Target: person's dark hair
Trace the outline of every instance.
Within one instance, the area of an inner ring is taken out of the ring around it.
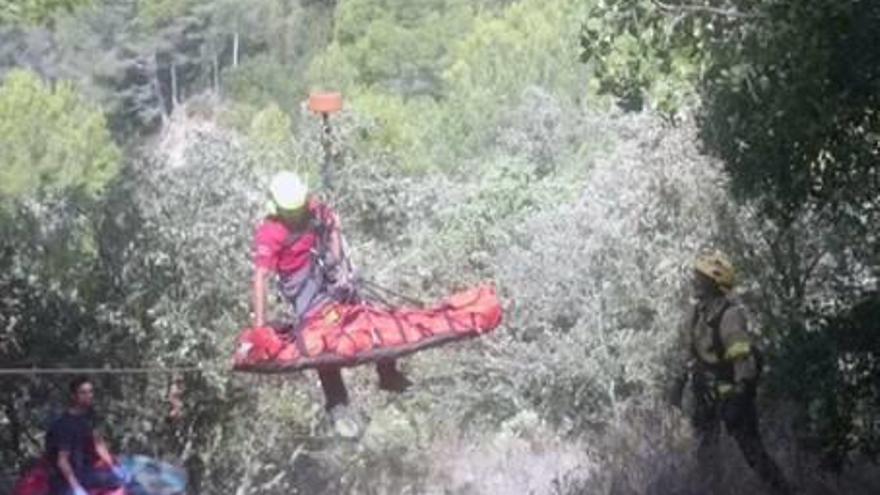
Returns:
[[[68,390],[71,395],[75,395],[78,391],[81,386],[86,383],[90,383],[92,381],[88,377],[84,376],[78,376],[74,378],[69,382]]]

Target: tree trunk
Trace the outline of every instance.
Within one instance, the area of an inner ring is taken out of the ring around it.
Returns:
[[[215,95],[219,95],[220,91],[219,65],[219,56],[215,52],[213,59],[212,66],[213,64],[213,91]]]
[[[240,37],[237,31],[234,33],[233,44],[233,67],[237,67],[239,60],[239,43]]]
[[[171,85],[171,92],[172,110],[179,105],[178,84],[177,78],[176,65],[172,62],[170,67]]]
[[[162,119],[162,124],[165,124],[168,113],[168,106],[166,98],[163,92],[159,77],[160,65],[158,59],[158,53],[153,53],[153,71],[152,69],[153,76],[152,80],[153,90],[159,99],[161,108],[160,114]]]

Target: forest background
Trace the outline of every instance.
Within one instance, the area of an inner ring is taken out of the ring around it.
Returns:
[[[690,262],[698,249],[713,245],[728,251],[739,271],[740,289],[768,358],[760,397],[764,440],[804,493],[880,493],[880,430],[880,238],[880,2],[868,0],[251,0],[2,0],[0,8],[0,357],[2,367],[206,367],[199,373],[97,376],[100,406],[114,451],[153,455],[187,467],[193,494],[370,493],[761,493],[732,442],[724,442],[724,483],[710,488],[695,472],[693,431],[665,399],[676,330],[688,301]],[[256,378],[227,372],[236,334],[248,321],[250,235],[264,211],[266,178],[281,168],[296,168],[320,188],[321,125],[303,104],[314,90],[340,90],[346,110],[332,117],[336,188],[329,197],[338,208],[363,275],[414,297],[432,299],[478,281],[495,280],[506,305],[506,323],[494,336],[413,356],[402,364],[417,386],[401,399],[376,391],[372,369],[349,370],[356,407],[370,422],[360,442],[338,442],[323,435],[321,403],[313,374]],[[9,479],[40,451],[46,421],[64,404],[64,377],[4,376],[0,380],[0,465]],[[182,415],[169,417],[171,383],[184,387]]]

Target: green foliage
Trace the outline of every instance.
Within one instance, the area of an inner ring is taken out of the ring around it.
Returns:
[[[619,132],[638,135],[636,142],[621,143],[596,163],[575,203],[548,203],[511,229],[510,240],[496,258],[500,280],[517,303],[510,317],[515,322],[502,338],[508,342],[497,350],[517,362],[542,362],[542,366],[525,371],[530,376],[512,380],[545,416],[575,433],[615,422],[628,404],[643,404],[658,392],[666,365],[664,353],[679,319],[684,298],[682,281],[693,252],[713,239],[717,225],[712,213],[723,201],[723,182],[718,165],[701,156],[685,130],[666,133],[658,122],[644,119],[617,122]],[[707,184],[700,191],[691,190],[691,183]],[[523,351],[529,358],[513,357]],[[638,146],[639,141],[653,145]]]
[[[748,197],[763,196],[777,219],[794,213],[810,199],[838,204],[844,197],[859,202],[875,200],[869,189],[877,184],[875,132],[877,128],[876,111],[879,79],[873,46],[878,42],[876,31],[870,28],[880,17],[880,10],[873,2],[754,2],[746,6],[724,0],[702,6],[636,0],[597,4],[584,24],[583,57],[594,65],[601,88],[639,107],[645,98],[657,102],[654,106],[675,113],[686,101],[667,97],[693,97],[693,93],[681,89],[699,88],[704,96],[701,136],[712,151],[724,159],[733,175],[735,191]]]
[[[431,143],[432,123],[436,122],[442,106],[431,98],[421,97],[406,99],[400,96],[377,93],[366,90],[355,93],[350,100],[351,107],[367,118],[372,118],[374,129],[364,141],[364,146],[369,152],[393,154],[400,158],[400,168],[410,172],[424,171],[443,164],[432,163],[431,159],[436,155],[429,154]]]
[[[48,41],[53,48],[43,63],[49,73],[67,80],[75,81],[90,101],[98,102],[106,113],[109,128],[118,142],[127,142],[137,131],[154,128],[166,113],[166,100],[159,79],[160,65],[155,53],[168,43],[164,36],[144,37],[143,23],[139,22],[137,6],[134,2],[99,2],[77,11],[75,16],[60,18]],[[22,33],[22,37],[27,37],[30,33]]]
[[[875,425],[880,413],[878,402],[880,390],[875,380],[879,373],[874,358],[880,350],[880,340],[876,335],[874,322],[880,313],[880,301],[875,296],[864,299],[852,309],[822,319],[821,327],[809,332],[793,332],[787,335],[780,354],[773,364],[775,370],[771,384],[777,393],[791,397],[806,406],[800,419],[808,431],[803,435],[821,444],[824,465],[840,473],[853,451],[876,459],[880,442]]]
[[[7,75],[0,89],[0,144],[4,151],[4,162],[0,175],[0,193],[5,198],[15,198],[40,192],[62,190],[68,188],[81,189],[89,195],[97,194],[116,173],[121,158],[119,150],[111,140],[101,111],[85,102],[72,85],[62,83],[53,88],[46,85],[35,75],[26,71],[15,71]]]
[[[876,193],[880,178],[876,136],[880,129],[876,109],[880,101],[880,62],[873,47],[880,43],[880,35],[870,27],[880,21],[880,7],[871,2],[829,2],[793,5],[785,10],[767,8],[761,21],[742,29],[739,49],[720,49],[720,62],[710,74],[706,86],[706,109],[703,119],[703,137],[709,147],[726,161],[734,179],[735,191],[745,197],[762,196],[770,215],[783,220],[812,201],[831,207],[847,204],[858,210],[878,200]]]
[[[566,103],[576,101],[582,93],[582,68],[571,62],[577,57],[577,44],[572,40],[578,27],[579,3],[564,0],[550,2],[526,1],[517,3],[497,15],[486,13],[478,16],[471,31],[455,45],[449,68],[444,74],[449,102],[440,121],[448,143],[459,155],[467,155],[486,143],[487,136],[485,131],[493,128],[502,108],[516,103],[525,89],[531,86],[553,88],[554,94],[565,97]]]
[[[545,86],[573,95],[577,93],[579,84],[577,66],[571,63],[577,52],[577,45],[571,41],[571,35],[579,26],[577,19],[579,11],[577,2],[561,0],[550,2],[520,2],[505,10],[501,15],[483,14],[478,17],[470,34],[456,43],[452,61],[444,78],[449,82],[451,96],[465,97],[476,90],[477,95],[469,97],[475,102],[480,101],[485,107],[506,99],[516,98],[522,90],[531,85]]]
[[[330,15],[319,7],[301,7],[297,1],[265,0],[244,4],[240,2],[196,0],[182,2],[140,1],[99,2],[59,21],[46,65],[65,78],[77,80],[92,99],[99,100],[108,112],[112,130],[119,141],[135,140],[140,133],[154,132],[182,100],[204,93],[223,94],[259,108],[273,101],[289,111],[303,97],[305,80],[294,76],[306,69],[316,49],[327,42],[316,33],[326,28]],[[30,32],[14,33],[13,38],[27,39]],[[302,26],[315,25],[314,32]]]
[[[251,139],[257,141],[260,145],[275,146],[283,146],[291,138],[290,133],[291,122],[289,117],[277,105],[270,105],[255,115],[251,123],[250,131]]]
[[[262,198],[251,193],[259,180],[243,149],[235,144],[236,139],[228,133],[204,131],[183,143],[182,162],[156,158],[127,169],[108,198],[108,210],[112,212],[102,231],[106,264],[113,272],[115,298],[137,322],[128,329],[126,342],[137,347],[137,361],[154,366],[206,366],[204,373],[181,375],[186,391],[183,419],[170,423],[166,430],[139,427],[135,417],[157,420],[164,417],[163,403],[155,403],[141,409],[134,418],[118,418],[119,431],[124,432],[123,444],[132,449],[154,448],[183,463],[194,465],[189,474],[207,491],[226,492],[228,486],[244,482],[252,465],[224,455],[233,444],[242,456],[254,445],[245,441],[246,427],[237,426],[233,418],[254,417],[260,405],[255,396],[239,386],[224,366],[235,335],[246,318],[249,307],[246,296],[250,271],[248,256],[252,227],[264,208]],[[123,390],[118,399],[129,402],[135,391]],[[263,454],[257,453],[255,463],[262,462]],[[271,446],[271,431],[264,440]],[[162,393],[153,389],[145,393]]]
[[[689,14],[684,5],[678,17],[665,16],[670,9],[678,13],[679,3],[672,6],[649,0],[625,0],[611,2],[599,1],[589,8],[581,31],[582,58],[590,64],[594,71],[593,89],[614,94],[625,108],[640,109],[644,106],[669,114],[695,102],[697,84],[708,57],[706,35],[719,28],[719,19],[711,15]]]
[[[860,425],[876,421],[876,387],[850,375],[841,363],[870,375],[877,373],[861,364],[876,359],[876,346],[866,343],[857,354],[838,342],[863,333],[859,325],[839,323],[848,319],[849,309],[877,286],[870,280],[879,265],[876,240],[866,225],[876,223],[880,169],[875,136],[880,129],[876,114],[880,84],[876,51],[870,48],[880,42],[874,26],[880,19],[880,8],[874,2],[813,2],[809,4],[790,4],[784,9],[762,3],[761,18],[739,25],[736,44],[717,49],[717,63],[704,82],[705,110],[701,117],[702,137],[710,150],[725,160],[736,196],[754,201],[760,216],[777,225],[776,241],[769,242],[779,263],[774,268],[779,300],[772,312],[780,323],[775,326],[784,338],[779,349],[796,382],[802,383],[794,362],[810,362],[811,386],[800,390],[796,397],[807,412],[803,423],[818,436],[831,465],[839,467],[852,448],[873,453],[878,449],[878,435]]]
[[[20,23],[25,24],[33,23],[36,24],[41,24],[49,22],[51,18],[60,12],[65,13],[69,13],[79,6],[90,3],[92,0],[7,0],[0,4],[0,25],[9,23],[14,24]]]
[[[494,146],[499,153],[524,159],[532,168],[539,178],[556,173],[565,173],[566,166],[583,158],[583,154],[588,152],[600,142],[592,137],[584,138],[590,130],[581,116],[571,108],[566,106],[568,102],[567,98],[560,98],[539,87],[530,87],[522,92],[519,104],[501,114],[494,137]]]
[[[237,67],[231,68],[224,72],[224,90],[235,102],[260,108],[270,104],[274,104],[279,106],[289,113],[296,113],[296,108],[303,98],[304,91],[302,87],[298,85],[293,72],[270,57],[262,55],[249,58]]]
[[[39,198],[23,197],[10,202],[0,215],[0,290],[4,295],[0,310],[0,362],[16,367],[47,366],[89,366],[97,362],[118,365],[138,352],[124,337],[127,327],[134,322],[108,296],[108,280],[101,268],[100,236],[97,232],[101,214],[94,201],[84,201],[81,194],[61,191],[41,194]],[[14,424],[0,439],[0,460],[13,467],[38,454],[43,447],[35,433],[42,431],[66,398],[61,380],[5,379],[0,382],[0,401],[4,408],[4,424]]]
[[[364,143],[395,155],[405,168],[419,170],[433,168],[459,170],[464,157],[471,155],[491,137],[491,130],[501,116],[502,109],[518,101],[523,91],[534,85],[551,88],[569,104],[580,97],[584,68],[573,62],[578,54],[574,34],[579,28],[577,2],[519,2],[508,7],[482,11],[474,18],[464,16],[469,10],[455,2],[443,10],[432,4],[397,5],[371,1],[343,2],[338,12],[334,43],[312,64],[310,78],[315,86],[345,90],[356,111],[376,120],[377,132]]]
[[[339,5],[335,19],[334,41],[338,49],[332,65],[349,65],[355,69],[359,83],[369,86],[377,85],[383,89],[405,95],[438,95],[441,89],[439,78],[447,63],[447,54],[452,41],[463,30],[467,30],[472,11],[466,2],[459,0],[430,0],[415,2],[400,0],[346,0]],[[318,72],[318,82],[328,83]],[[334,70],[325,63],[323,70]]]
[[[256,166],[263,170],[278,170],[289,167],[294,160],[294,145],[291,134],[291,118],[275,105],[270,105],[256,114],[252,119],[248,133],[248,143]]]
[[[197,6],[201,3],[207,3],[200,0],[148,0],[141,3],[138,7],[141,17],[148,23],[157,26],[173,22],[174,20],[187,14],[193,7]]]
[[[697,89],[701,98],[700,137],[708,152],[724,160],[734,196],[754,211],[738,248],[761,285],[760,314],[785,364],[777,379],[800,381],[796,363],[817,360],[810,369],[812,386],[800,391],[797,400],[808,413],[803,424],[816,433],[831,454],[829,462],[838,466],[850,448],[876,451],[877,437],[859,425],[874,421],[874,392],[845,378],[837,367],[850,359],[849,352],[834,344],[848,329],[826,322],[840,320],[865,293],[875,290],[878,270],[877,239],[866,226],[877,222],[879,176],[877,135],[880,129],[876,111],[880,86],[876,47],[880,40],[873,26],[880,22],[880,7],[876,2],[848,1],[796,2],[771,0],[755,2],[717,1],[698,5],[680,2],[633,1],[597,4],[583,30],[584,57],[596,68],[600,89],[613,93],[638,107],[643,100],[674,114],[688,102],[658,99],[656,85],[668,86],[671,80]],[[876,359],[870,345],[856,361]],[[691,98],[694,92],[674,92]]]

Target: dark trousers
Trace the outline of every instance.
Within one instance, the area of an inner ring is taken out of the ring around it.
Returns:
[[[325,399],[325,409],[329,411],[335,407],[341,405],[348,405],[349,401],[349,395],[341,374],[341,367],[323,367],[318,369],[318,373]],[[387,360],[382,360],[377,363],[376,369],[379,376],[380,388],[386,389],[390,389],[392,384],[398,383],[404,377],[397,368],[396,361],[389,359]]]
[[[122,486],[121,480],[108,468],[103,468],[97,469],[93,468],[77,473],[77,478],[84,489],[89,490],[97,489],[110,490],[118,488]],[[66,481],[62,479],[60,473],[55,473],[50,484],[50,495],[73,495],[73,490],[68,485]]]
[[[755,385],[749,385],[745,391],[724,400],[719,400],[705,381],[695,378],[694,389],[696,408],[693,420],[694,426],[699,435],[699,459],[701,470],[707,473],[714,473],[718,466],[717,447],[720,425],[723,421],[726,430],[735,440],[747,463],[767,485],[780,495],[786,495],[792,493],[779,467],[767,452],[759,433]]]

